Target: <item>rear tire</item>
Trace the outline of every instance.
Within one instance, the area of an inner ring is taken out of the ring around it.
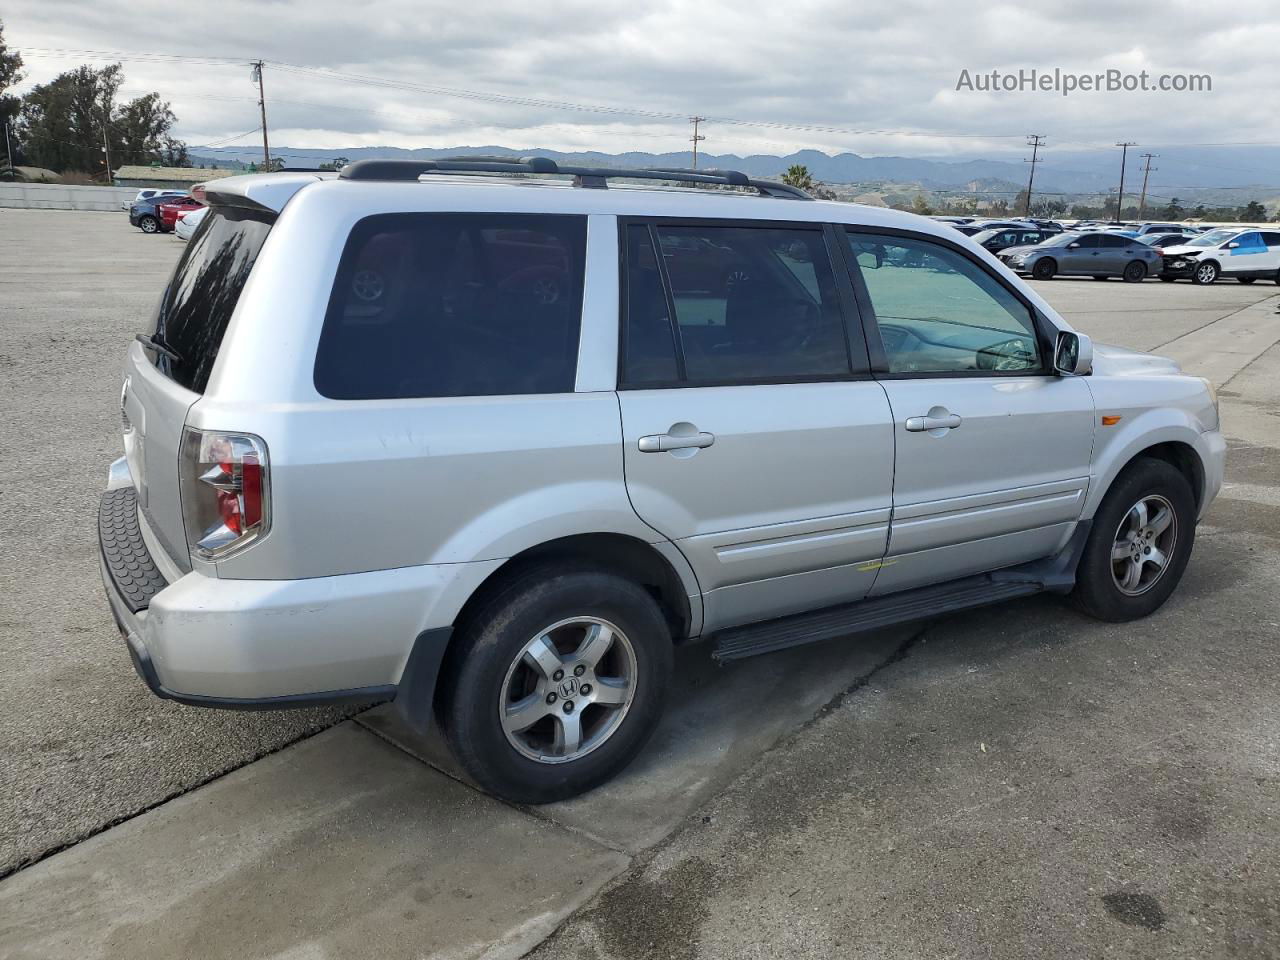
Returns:
[[[1180,471],[1163,460],[1142,457],[1126,467],[1111,486],[1098,509],[1078,567],[1072,599],[1079,608],[1100,621],[1123,622],[1147,616],[1160,607],[1176,587],[1187,565],[1195,539],[1195,500],[1190,484]]]
[[[515,803],[537,804],[566,799],[591,789],[618,774],[642,749],[664,711],[674,646],[669,627],[656,602],[642,587],[622,577],[580,564],[563,563],[535,566],[502,589],[467,620],[449,654],[440,686],[443,693],[440,716],[450,748],[467,773],[488,792]]]
[[[1147,273],[1147,267],[1142,261],[1132,261],[1125,266],[1122,276],[1125,282],[1135,283],[1143,281],[1146,277]]]
[[[1191,279],[1193,283],[1199,285],[1208,285],[1214,283],[1218,278],[1220,271],[1218,265],[1212,261],[1194,266]]]
[[[139,221],[139,227],[143,233],[150,234],[154,234],[160,232],[160,225],[158,219],[152,216],[143,216]]]
[[[1257,278],[1253,277],[1240,277],[1236,279],[1238,283],[1247,285],[1254,283]]]
[[[1033,278],[1039,280],[1049,280],[1053,278],[1057,272],[1057,262],[1050,258],[1045,258],[1036,262],[1031,272]]]

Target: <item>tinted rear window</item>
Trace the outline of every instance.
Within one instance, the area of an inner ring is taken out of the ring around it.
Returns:
[[[563,393],[574,389],[585,263],[586,219],[580,216],[501,214],[384,214],[362,219],[353,229],[340,262],[317,353],[314,382],[320,394],[337,399],[371,399]]]
[[[150,350],[158,368],[181,386],[201,394],[206,386],[228,324],[242,290],[274,220],[273,214],[227,207],[212,208],[190,240],[162,297],[154,336],[182,357],[179,361]]]

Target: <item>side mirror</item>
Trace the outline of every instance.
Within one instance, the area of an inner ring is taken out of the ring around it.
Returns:
[[[1239,247],[1240,245],[1238,242],[1232,241],[1224,245],[1228,249],[1234,249]]]
[[[1068,245],[1067,249],[1076,249],[1080,247],[1080,244],[1077,242],[1073,242]]]
[[[1054,356],[1054,368],[1057,373],[1067,376],[1088,376],[1092,370],[1093,349],[1090,337],[1071,331],[1058,331]]]

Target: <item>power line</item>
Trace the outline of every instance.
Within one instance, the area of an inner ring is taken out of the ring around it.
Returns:
[[[706,139],[705,135],[699,135],[699,125],[706,119],[696,115],[689,118],[689,122],[693,124],[693,132],[690,138],[693,147],[692,166],[693,170],[697,168],[697,159],[698,143]]]
[[[1027,144],[1033,146],[1033,156],[1028,160],[1023,160],[1031,165],[1024,207],[1024,216],[1029,216],[1031,207],[1032,190],[1034,181],[1035,167],[1038,162],[1038,150],[1046,138],[1045,135],[1035,134],[1029,134]]]
[[[1149,176],[1152,170],[1157,168],[1152,168],[1151,161],[1160,155],[1148,153],[1141,155],[1145,160],[1143,183],[1140,199],[1138,216],[1141,219],[1145,212],[1145,206]]]

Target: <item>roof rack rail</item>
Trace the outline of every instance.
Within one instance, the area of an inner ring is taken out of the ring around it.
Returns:
[[[339,174],[340,179],[363,181],[415,181],[428,173],[510,173],[572,176],[574,187],[604,189],[609,179],[659,180],[734,186],[755,189],[761,196],[779,198],[811,200],[811,196],[800,188],[774,181],[754,179],[738,171],[711,169],[700,170],[680,168],[617,168],[564,165],[546,157],[533,156],[516,158],[478,156],[428,160],[373,159],[356,161],[343,167]]]

